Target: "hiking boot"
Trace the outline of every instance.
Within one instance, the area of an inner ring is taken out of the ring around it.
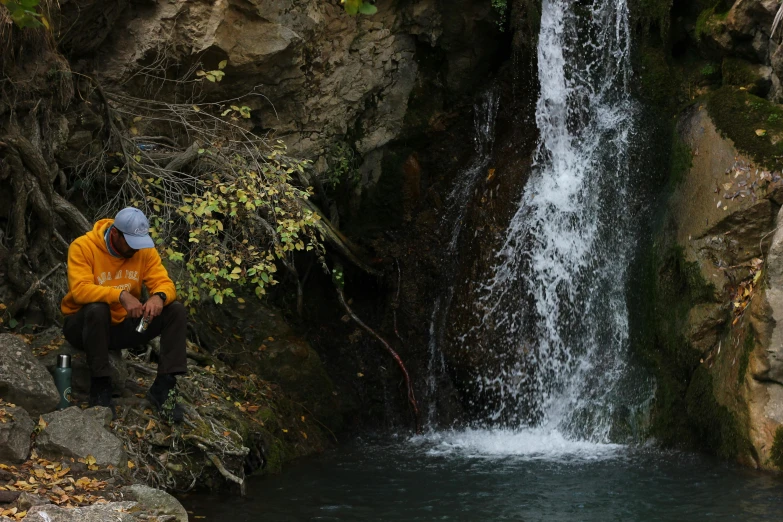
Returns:
[[[151,404],[156,407],[161,417],[170,424],[174,423],[178,424],[182,422],[184,417],[184,411],[182,407],[178,402],[178,396],[176,388],[176,377],[168,373],[163,375],[158,375],[146,395]]]
[[[98,377],[91,379],[91,384],[89,396],[89,406],[92,407],[98,406],[111,408],[113,416],[115,415],[113,402],[112,399],[112,392],[111,377]]]

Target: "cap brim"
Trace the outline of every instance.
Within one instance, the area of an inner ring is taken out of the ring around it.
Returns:
[[[123,234],[125,240],[130,247],[136,250],[151,248],[155,246],[154,242],[149,235],[141,236],[135,236],[128,234]]]

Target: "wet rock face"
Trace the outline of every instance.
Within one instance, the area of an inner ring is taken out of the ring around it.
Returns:
[[[118,467],[125,463],[125,456],[121,441],[106,430],[103,423],[98,421],[93,414],[85,413],[77,407],[71,407],[67,409],[42,416],[47,425],[36,437],[36,448],[40,454],[54,459],[64,456],[78,458],[83,458],[91,455],[95,458],[97,466],[105,466],[110,465]]]
[[[681,115],[679,135],[693,153],[691,167],[669,197],[666,220],[656,239],[657,255],[663,258],[677,252],[681,280],[673,285],[677,295],[664,294],[683,302],[673,304],[663,301],[656,304],[657,343],[666,346],[656,364],[659,372],[673,372],[659,377],[664,384],[669,378],[668,393],[682,393],[685,408],[679,411],[675,405],[660,422],[671,426],[684,421],[686,436],[692,444],[755,467],[774,468],[770,453],[777,428],[783,423],[783,334],[778,326],[783,319],[783,236],[781,232],[780,194],[783,181],[778,172],[768,170],[736,148],[732,141],[719,133],[706,107],[697,104]],[[672,284],[669,269],[660,260],[655,275],[659,289]],[[659,311],[669,306],[685,308],[682,320]],[[671,386],[673,374],[680,384]],[[669,400],[659,395],[659,404]]]
[[[59,401],[59,395],[53,379],[44,366],[33,356],[29,347],[18,337],[8,334],[2,334],[0,338],[0,395],[4,400],[18,405],[26,410],[36,418],[41,414],[49,412],[55,409]]]
[[[4,414],[0,415],[0,462],[20,463],[26,460],[30,452],[30,436],[35,426],[33,421],[24,409],[18,407],[14,408],[7,405],[0,405],[0,411],[4,411]]]

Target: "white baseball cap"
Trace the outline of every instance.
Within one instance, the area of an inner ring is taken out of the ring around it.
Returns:
[[[137,250],[155,247],[154,242],[149,233],[149,221],[142,211],[136,208],[131,207],[127,207],[118,212],[115,218],[114,225],[123,235],[126,241],[130,247]]]

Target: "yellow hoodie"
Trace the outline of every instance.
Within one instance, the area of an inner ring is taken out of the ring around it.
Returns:
[[[114,219],[105,219],[97,222],[91,231],[73,241],[69,248],[67,271],[68,275],[69,291],[61,303],[61,312],[66,315],[74,314],[85,305],[98,302],[110,304],[113,325],[120,323],[125,319],[127,312],[119,301],[120,293],[125,290],[140,299],[142,283],[146,286],[151,294],[162,291],[167,297],[165,304],[168,305],[176,299],[176,290],[155,248],[141,249],[130,259],[113,257],[109,252],[104,239],[106,231],[113,223]]]

